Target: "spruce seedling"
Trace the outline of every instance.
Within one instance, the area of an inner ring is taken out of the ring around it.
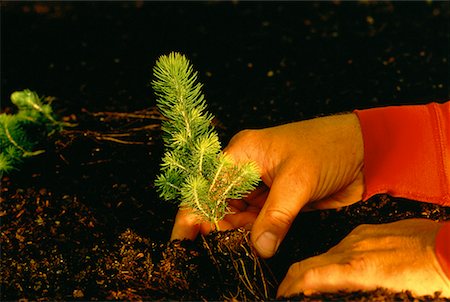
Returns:
[[[18,168],[26,158],[38,155],[46,151],[34,149],[38,146],[40,140],[56,131],[62,130],[64,126],[68,126],[69,124],[56,120],[50,105],[43,102],[36,93],[26,89],[27,90],[13,92],[11,95],[11,101],[18,108],[18,112],[14,114],[8,114],[4,113],[0,114],[0,176],[11,171]]]
[[[166,150],[162,160],[161,173],[156,179],[155,184],[162,198],[178,202],[180,208],[191,208],[201,221],[208,221],[219,229],[218,223],[229,211],[227,200],[241,198],[255,188],[259,181],[259,170],[254,162],[235,164],[230,157],[222,152],[218,136],[211,123],[213,117],[206,109],[206,103],[201,90],[202,86],[197,80],[197,75],[189,61],[184,55],[173,52],[158,59],[153,70],[154,78],[152,85],[157,97],[157,105],[161,113],[168,119],[162,122],[163,138]]]

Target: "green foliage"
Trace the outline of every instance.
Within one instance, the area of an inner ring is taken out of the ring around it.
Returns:
[[[17,91],[12,93],[11,98],[12,103],[17,106],[18,110],[16,114],[8,114],[4,113],[0,114],[0,176],[13,170],[18,168],[23,162],[25,158],[41,154],[45,150],[35,150],[41,140],[55,131],[59,131],[67,124],[56,120],[53,113],[51,106],[43,103],[36,93],[29,90]]]
[[[218,136],[211,124],[213,116],[206,111],[206,103],[201,90],[202,86],[197,80],[197,74],[186,57],[178,53],[172,53],[158,59],[153,70],[155,79],[151,82],[157,97],[157,104],[160,111],[168,119],[162,123],[163,136],[166,151],[161,164],[161,174],[157,178],[155,183],[162,199],[178,201],[181,208],[190,208],[204,221],[208,221],[216,225],[229,212],[227,200],[241,198],[256,187],[259,181],[259,172],[255,163],[249,162],[238,165],[222,152]]]

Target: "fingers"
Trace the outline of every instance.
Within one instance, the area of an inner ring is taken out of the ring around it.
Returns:
[[[370,286],[370,282],[364,284],[365,277],[364,272],[359,270],[349,263],[348,259],[342,254],[325,253],[321,255],[307,259],[292,265],[289,270],[285,278],[278,288],[277,297],[289,297],[298,294],[302,292],[309,295],[319,291],[324,292],[334,292],[340,290],[362,290],[376,288],[376,286]]]
[[[219,223],[220,227],[224,227],[223,230],[229,229],[233,229],[243,227],[247,227],[253,224],[257,217],[259,212],[253,211],[246,211],[244,212],[240,212],[226,216],[224,220],[221,222],[225,223],[223,225]]]
[[[229,200],[230,209],[234,214],[227,215],[224,220],[220,221],[219,224],[220,230],[227,230],[242,227],[248,227],[253,224],[267,197],[268,193],[268,188],[265,186],[261,186],[255,190],[242,200]],[[176,216],[171,236],[171,240],[177,239],[181,240],[185,239],[194,240],[199,233],[206,234],[212,231],[213,227],[208,223],[201,223],[196,216],[186,209],[180,209]]]
[[[198,234],[200,229],[200,225],[197,217],[189,210],[184,209],[180,209],[177,213],[171,235],[171,240],[177,240],[175,239],[181,240],[185,239],[194,240]]]
[[[269,192],[269,188],[264,184],[259,185],[259,186],[243,199],[243,201],[247,203],[250,207],[251,206],[257,207],[261,209],[265,203],[267,199]]]
[[[446,288],[450,289],[447,279],[440,277],[444,275],[439,271],[440,266],[433,264],[436,258],[434,252],[428,248],[434,244],[436,231],[439,227],[439,223],[422,219],[410,219],[386,224],[374,225],[360,225],[348,235],[337,245],[324,254],[301,261],[292,265],[278,289],[277,297],[289,297],[302,292],[307,295],[317,292],[333,292],[341,290],[370,290],[381,287],[396,291],[410,290],[414,295],[426,295],[438,291],[445,293]]]
[[[258,253],[261,257],[266,258],[273,256],[281,242],[284,238],[291,225],[301,208],[305,205],[309,198],[305,189],[307,184],[299,182],[298,174],[294,177],[295,171],[291,173],[287,171],[283,173],[280,173],[272,185],[267,200],[264,205],[253,226],[251,237],[253,243]]]
[[[309,295],[319,291],[326,292],[332,292],[338,290],[350,289],[354,287],[349,280],[342,265],[336,264],[323,265],[323,266],[312,267],[305,269],[301,262],[292,265],[287,275],[280,285],[277,293],[277,297],[288,297],[293,296],[302,292]]]

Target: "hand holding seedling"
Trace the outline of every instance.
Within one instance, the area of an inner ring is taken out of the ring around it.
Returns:
[[[158,97],[158,107],[168,119],[164,124],[166,151],[161,168],[162,173],[155,182],[162,198],[181,201],[172,234],[172,239],[194,239],[200,230],[204,234],[212,229],[251,228],[251,240],[259,255],[266,258],[274,255],[298,213],[302,210],[338,208],[357,202],[367,195],[368,180],[373,194],[387,192],[386,184],[376,185],[365,173],[381,174],[374,166],[366,167],[365,156],[391,160],[394,167],[400,162],[406,167],[417,158],[418,151],[409,158],[401,152],[392,161],[393,148],[371,149],[372,144],[363,138],[361,114],[347,114],[325,117],[259,130],[245,130],[236,135],[225,150],[221,151],[217,135],[209,124],[213,117],[205,111],[206,106],[195,74],[184,56],[172,52],[168,57],[161,57],[154,70],[156,78],[153,85]],[[278,296],[291,296],[301,292],[372,289],[383,287],[396,291],[407,290],[420,295],[441,291],[444,296],[450,296],[450,282],[435,252],[436,238],[440,234],[441,224],[433,221],[412,219],[376,226],[360,226],[327,253],[293,264],[279,288]],[[444,130],[450,108],[432,105],[426,109],[412,109],[411,117],[405,123],[414,121],[417,116],[424,118],[431,116],[441,122]],[[396,185],[399,192],[412,196],[422,196],[424,200],[449,199],[447,184],[434,186],[441,192],[437,195],[427,195],[427,191],[416,191],[403,184],[401,178]],[[440,125],[428,128],[437,132],[415,129],[424,137],[430,136],[431,140],[445,142],[446,137],[437,129]],[[442,183],[439,175],[446,157],[442,155],[441,159],[433,163],[440,171],[437,178],[430,173],[428,177]],[[399,139],[415,140],[404,126],[400,125]],[[446,154],[445,144],[439,144],[430,154]],[[259,173],[264,184],[255,189]],[[390,122],[388,115],[380,115],[385,124]],[[372,131],[375,139],[381,135]],[[402,145],[395,140],[394,145]]]
[[[232,202],[236,214],[226,216],[222,223],[224,227],[237,227],[253,224],[251,235],[252,241],[259,254],[265,258],[273,256],[296,216],[301,209],[320,209],[340,207],[361,200],[363,189],[362,167],[363,159],[363,144],[357,116],[351,114],[309,120],[260,130],[246,130],[239,133],[231,140],[225,152],[237,162],[252,160],[258,164],[264,184],[244,200]],[[185,228],[192,220],[181,211],[176,220],[172,238],[192,238],[196,236],[195,230],[200,227]],[[202,230],[208,230],[205,225]]]
[[[362,136],[358,119],[353,113],[309,120],[261,130],[246,130],[236,135],[225,150],[236,162],[254,160],[260,168],[264,184],[244,199],[230,202],[235,214],[226,216],[219,224],[225,229],[252,225],[251,238],[259,254],[267,258],[274,254],[298,212],[302,210],[335,208],[351,204],[362,199],[364,189],[363,164],[364,150]],[[311,293],[316,291],[357,290],[367,290],[382,287],[398,291],[407,290],[420,295],[441,291],[444,296],[450,296],[450,282],[441,269],[434,253],[434,240],[440,223],[415,219],[377,226],[362,226],[356,229],[339,244],[324,254],[293,264],[279,288],[278,296],[291,296],[300,292]],[[207,232],[210,228],[205,224],[196,224],[188,211],[180,211],[177,216],[171,238],[195,238],[198,232]]]

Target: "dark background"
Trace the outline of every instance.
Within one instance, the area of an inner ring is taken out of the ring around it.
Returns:
[[[324,114],[390,104],[425,103],[431,101],[449,99],[449,2],[236,2],[2,2],[1,27],[1,105],[7,107],[11,91],[28,88],[69,102],[68,113],[77,113],[82,107],[92,110],[135,110],[154,105],[154,95],[149,85],[152,75],[152,67],[158,56],[175,50],[187,54],[198,71],[211,111],[230,129],[229,135],[243,127],[262,127]]]

